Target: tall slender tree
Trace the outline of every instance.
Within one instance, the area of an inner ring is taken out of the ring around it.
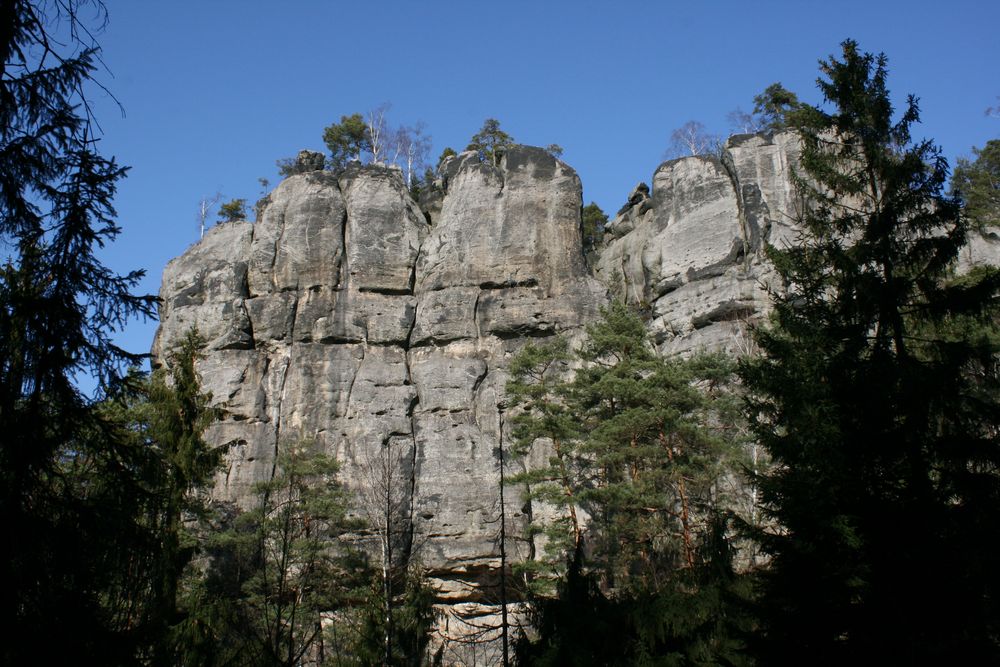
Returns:
[[[751,391],[755,433],[775,461],[773,471],[761,478],[762,497],[774,528],[757,533],[772,561],[762,580],[763,657],[768,664],[813,664],[957,662],[983,665],[1000,660],[1000,577],[995,566],[1000,516],[1000,460],[996,304],[1000,275],[994,267],[957,280],[950,271],[968,228],[955,200],[943,195],[948,165],[931,141],[912,141],[911,128],[919,120],[916,99],[911,96],[896,117],[887,88],[887,58],[860,52],[855,41],[844,41],[841,57],[822,61],[819,87],[831,110],[805,106],[796,113],[804,148],[797,186],[805,202],[800,243],[790,248],[768,250],[784,286],[774,294],[774,321],[755,335],[764,357],[744,364],[742,376]]]

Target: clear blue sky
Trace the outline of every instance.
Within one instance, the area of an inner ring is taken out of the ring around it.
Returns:
[[[321,130],[341,116],[391,102],[390,121],[397,125],[424,121],[433,137],[433,157],[447,145],[461,150],[486,117],[495,117],[519,143],[563,146],[563,159],[578,170],[586,198],[613,214],[637,182],[649,181],[668,144],[671,130],[696,119],[718,134],[728,135],[727,114],[738,106],[750,111],[752,97],[775,80],[816,104],[817,60],[839,52],[839,42],[852,37],[866,50],[888,54],[891,90],[900,104],[910,92],[920,97],[923,121],[915,136],[934,138],[951,161],[1000,134],[1000,119],[985,117],[985,108],[1000,104],[1000,3],[993,0],[838,1],[698,0],[653,2],[541,0],[367,2],[222,0],[107,0],[109,24],[99,38],[108,70],[101,78],[124,107],[125,117],[107,99],[97,99],[105,153],[132,167],[116,198],[122,235],[103,257],[116,270],[147,269],[142,291],[157,292],[164,265],[198,239],[196,215],[199,199],[217,192],[254,201],[262,194],[258,179],[278,180],[275,161],[305,148],[322,149]],[[136,322],[118,340],[131,351],[148,351],[156,324]]]

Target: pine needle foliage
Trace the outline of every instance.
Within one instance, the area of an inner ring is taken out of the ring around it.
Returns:
[[[743,444],[724,420],[732,417],[734,362],[721,356],[701,355],[685,360],[664,360],[655,353],[641,318],[620,301],[603,310],[601,319],[587,329],[586,341],[573,353],[562,339],[525,347],[513,360],[507,391],[515,410],[513,455],[520,457],[526,470],[511,482],[526,485],[533,517],[534,543],[543,545],[524,571],[535,594],[541,630],[539,642],[522,646],[522,654],[547,664],[568,664],[586,655],[591,664],[634,664],[644,654],[643,664],[674,664],[661,661],[669,651],[692,652],[701,641],[741,644],[732,624],[700,635],[705,626],[685,624],[681,618],[703,618],[708,625],[733,611],[727,606],[710,602],[726,576],[738,580],[728,559],[718,580],[706,574],[712,561],[704,545],[715,534],[724,545],[725,539],[712,528],[728,507],[721,492],[722,480],[737,473]],[[602,648],[593,641],[612,635],[623,641]],[[641,607],[655,616],[632,614]]]

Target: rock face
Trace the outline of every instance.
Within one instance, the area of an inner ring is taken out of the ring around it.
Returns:
[[[442,605],[449,609],[440,636],[470,634],[472,624],[496,626],[497,516],[501,406],[510,357],[530,339],[558,334],[578,336],[615,290],[642,309],[662,355],[685,354],[700,348],[749,351],[745,324],[768,311],[767,287],[776,279],[763,254],[764,246],[795,243],[796,200],[791,174],[800,150],[794,134],[732,136],[719,155],[667,161],[654,172],[652,188],[639,184],[610,224],[592,270],[584,262],[580,233],[581,183],[574,170],[539,148],[512,147],[495,168],[468,152],[444,161],[440,182],[424,195],[423,211],[410,197],[398,169],[354,166],[337,175],[322,170],[322,155],[302,152],[296,171],[258,205],[258,221],[220,224],[164,270],[160,326],[152,352],[161,364],[190,327],[197,327],[209,344],[199,367],[204,386],[226,415],[205,436],[226,449],[226,467],[215,479],[214,497],[247,507],[253,500],[252,486],[272,476],[278,450],[303,438],[340,459],[345,481],[360,491],[373,460],[387,450],[397,459],[413,535],[409,547],[430,573]],[[508,558],[530,558],[519,497],[507,490]],[[1000,238],[976,235],[961,256],[962,267],[1000,260]]]
[[[641,187],[632,192],[626,205],[608,225],[607,240],[594,269],[597,277],[618,288],[626,299],[641,306],[651,316],[650,327],[662,354],[685,354],[700,348],[740,351],[747,343],[744,323],[759,317],[769,308],[766,287],[773,278],[762,252],[765,243],[779,245],[794,242],[795,197],[790,173],[800,150],[795,135],[789,133],[774,135],[737,135],[729,139],[720,156],[696,156],[665,162],[654,174],[651,200]]]
[[[652,190],[640,183],[611,224],[592,275],[584,260],[580,233],[581,183],[575,171],[539,148],[513,147],[495,168],[469,152],[446,160],[426,215],[410,197],[398,169],[356,165],[339,174],[304,168],[317,162],[316,155],[300,155],[301,171],[282,182],[258,207],[258,221],[220,224],[164,271],[160,325],[153,351],[160,363],[190,327],[197,327],[209,344],[199,367],[204,385],[226,414],[207,434],[208,441],[226,448],[226,467],[215,480],[214,497],[247,507],[253,501],[252,486],[273,474],[278,450],[298,440],[309,440],[341,461],[344,480],[360,492],[374,460],[388,450],[399,462],[413,534],[410,547],[430,574],[442,604],[450,606],[453,634],[463,634],[460,618],[484,620],[496,612],[489,595],[499,564],[497,537],[498,463],[502,403],[508,360],[529,339],[560,334],[578,335],[608,300],[607,283],[644,308],[663,354],[739,345],[739,323],[766,310],[764,244],[794,238],[787,215],[793,202],[788,174],[797,148],[792,136],[735,136],[721,157],[694,157],[665,163],[654,174]],[[508,533],[522,536],[521,500],[507,493]],[[511,560],[529,558],[530,545],[522,538],[507,542]]]
[[[496,538],[500,404],[509,358],[530,338],[580,330],[606,300],[606,289],[589,275],[582,256],[580,232],[581,184],[576,172],[541,149],[518,147],[509,150],[498,167],[480,163],[471,152],[454,158],[447,170],[447,191],[432,227],[410,197],[398,170],[375,166],[353,167],[338,175],[318,170],[288,177],[262,203],[257,224],[233,222],[212,228],[201,242],[169,264],[163,276],[161,322],[152,352],[161,362],[189,328],[195,325],[210,343],[199,368],[206,389],[226,414],[206,435],[210,442],[227,447],[226,468],[216,478],[214,497],[245,506],[252,501],[251,486],[272,474],[278,449],[305,438],[339,458],[347,484],[360,485],[373,458],[389,448],[406,468],[414,551],[435,580],[441,600],[468,607],[485,600],[480,584],[498,565]],[[507,503],[511,526],[522,521],[515,498]]]

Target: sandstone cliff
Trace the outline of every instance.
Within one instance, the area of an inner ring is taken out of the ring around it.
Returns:
[[[162,288],[161,324],[153,349],[157,360],[193,325],[210,341],[200,369],[205,387],[226,415],[206,436],[227,449],[226,468],[216,479],[214,497],[246,505],[254,482],[271,476],[278,448],[305,437],[338,457],[348,484],[361,485],[366,462],[385,447],[404,452],[415,548],[445,601],[474,604],[487,596],[479,585],[496,567],[499,411],[509,358],[528,338],[576,331],[595,317],[607,291],[589,275],[583,259],[579,227],[582,187],[575,171],[538,148],[520,147],[510,150],[497,167],[480,163],[472,153],[459,156],[445,167],[447,192],[432,227],[411,199],[398,171],[375,166],[354,167],[339,175],[318,171],[288,177],[261,205],[258,222],[221,224],[165,269]],[[513,531],[523,521],[515,498],[507,507]]]
[[[640,187],[608,226],[608,238],[595,268],[597,277],[617,285],[627,299],[649,310],[650,328],[663,354],[685,353],[701,347],[738,351],[747,344],[745,323],[761,316],[769,308],[766,289],[772,277],[762,251],[766,242],[780,246],[794,241],[795,194],[790,175],[799,151],[795,135],[786,133],[775,135],[737,135],[729,139],[720,156],[698,156],[669,161],[659,167],[653,177],[652,198]]]
[[[794,135],[735,135],[720,154],[667,161],[653,174],[652,189],[639,185],[611,223],[594,266],[585,265],[580,236],[581,183],[573,169],[538,148],[514,147],[495,168],[467,152],[442,165],[443,191],[427,214],[411,199],[397,170],[357,165],[340,174],[312,170],[286,179],[260,205],[257,223],[223,223],[166,268],[163,279],[161,325],[152,351],[159,360],[192,325],[210,341],[200,369],[205,386],[226,413],[206,437],[227,450],[226,465],[215,481],[214,497],[246,506],[253,483],[272,475],[277,450],[291,442],[308,438],[340,459],[347,483],[363,486],[365,463],[387,448],[403,453],[406,506],[413,523],[412,548],[431,575],[442,603],[458,616],[479,617],[496,612],[490,586],[499,563],[497,536],[498,464],[502,397],[509,359],[528,339],[559,334],[578,336],[607,300],[609,286],[644,310],[661,354],[684,354],[701,347],[747,351],[746,323],[768,311],[767,288],[775,279],[763,255],[764,246],[794,243],[797,200],[790,177],[799,153]],[[530,558],[530,543],[522,538],[523,510],[515,492],[507,501],[510,558]],[[980,237],[963,255],[966,264],[998,259],[1000,240]]]

